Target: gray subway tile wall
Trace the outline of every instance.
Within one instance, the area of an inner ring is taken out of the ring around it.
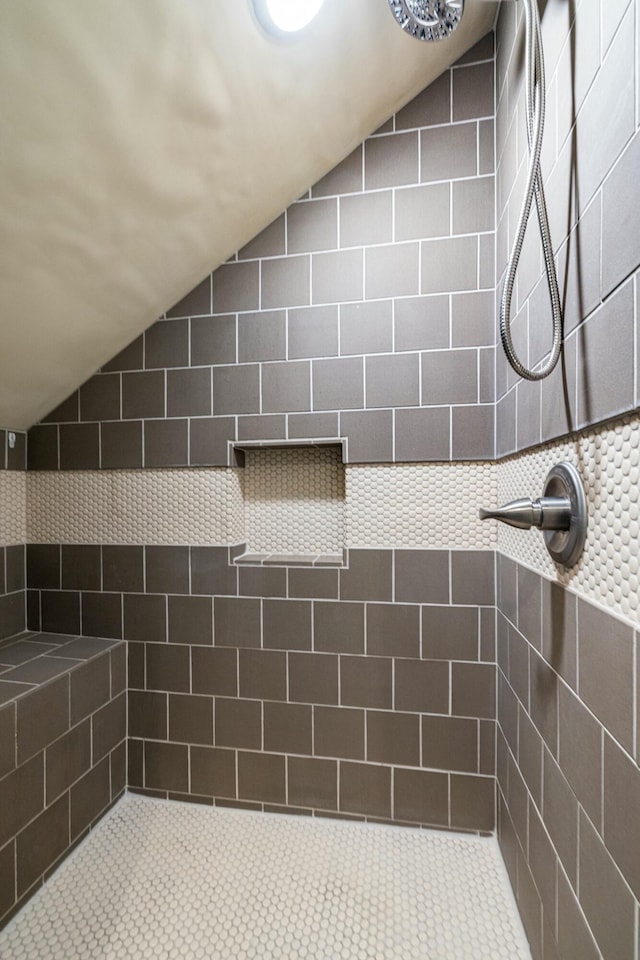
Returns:
[[[639,891],[637,866],[640,850],[635,821],[640,778],[633,720],[638,695],[632,660],[638,640],[636,631],[623,621],[583,599],[576,600],[566,589],[499,555],[498,628],[498,834],[532,947],[534,958],[556,950],[559,957],[586,956],[633,957],[635,916]]]
[[[478,455],[477,430],[486,430],[480,457],[494,456],[492,407],[494,341],[468,316],[482,304],[485,315],[494,288],[493,257],[485,258],[493,244],[493,42],[490,37],[472,56],[447,71],[245,247],[190,292],[159,321],[30,432],[29,464],[32,469],[136,469],[142,467],[229,465],[228,440],[308,438],[327,434],[322,419],[300,419],[297,415],[340,411],[339,430],[349,441],[346,454],[351,462],[468,459]],[[414,450],[402,424],[420,428],[420,411],[433,409],[436,420],[448,418],[455,406],[455,438],[441,443],[422,438]],[[446,359],[457,370],[444,399],[421,380],[420,370]],[[484,370],[484,390],[478,391],[478,369]],[[459,296],[482,298],[457,306]],[[399,417],[399,443],[394,442]]]
[[[439,296],[406,298],[395,302],[394,317],[394,333],[396,349],[402,351],[446,348],[449,343],[449,294]]]
[[[25,629],[26,573],[25,545],[19,544],[4,547],[0,546],[0,640],[14,636]]]
[[[120,415],[120,384],[118,375],[114,374],[109,378],[105,377],[101,383],[97,384],[93,381],[89,381],[81,390],[79,399],[81,419],[91,421],[107,419],[107,420],[118,419]]]
[[[0,541],[0,642],[25,630],[26,624],[26,545],[22,543],[8,543]],[[0,476],[4,475],[5,471],[22,472],[26,470],[26,433],[13,430],[0,429]]]
[[[341,304],[340,309],[340,351],[342,355],[391,353],[394,339],[393,326],[394,304],[390,299],[352,304]]]
[[[543,157],[549,215],[563,309],[566,362],[549,381],[526,385],[511,374],[499,350],[497,376],[499,401],[512,394],[511,402],[497,403],[497,456],[507,455],[634,409],[638,362],[635,347],[638,320],[633,300],[640,260],[636,228],[633,221],[635,179],[631,173],[640,142],[634,110],[635,65],[633,39],[634,3],[607,8],[606,24],[585,30],[586,15],[571,22],[554,8],[542,19],[544,41],[555,51],[548,65],[548,110]],[[496,92],[496,194],[497,252],[496,279],[499,297],[523,193],[526,152],[521,133],[524,128],[524,71],[518,53],[524,20],[503,8],[497,23]],[[536,366],[549,354],[551,343],[551,311],[535,223],[527,232],[514,298],[514,316],[522,310],[523,324],[518,333],[518,352]],[[517,432],[512,429],[513,405],[517,405]],[[605,32],[614,39],[604,44]],[[615,110],[610,102],[615,89]]]
[[[498,596],[498,835],[535,957],[632,957],[637,949],[637,838],[629,808],[635,801],[638,776],[637,729],[638,677],[632,665],[638,642],[634,627],[501,556]],[[499,351],[497,367],[496,455],[507,455],[635,408],[637,404],[637,276],[640,260],[630,219],[635,208],[630,170],[638,146],[637,117],[634,113],[633,4],[608,5],[602,24],[579,14],[574,21],[558,4],[547,7],[542,31],[553,52],[547,61],[549,101],[543,164],[547,180],[547,198],[565,318],[565,354],[556,372],[540,385],[517,382]],[[497,293],[498,297],[523,189],[523,70],[519,53],[524,19],[516,4],[503,4],[497,25],[496,90]],[[515,302],[518,348],[536,365],[550,349],[550,309],[535,230],[525,247]]]
[[[493,828],[493,731],[495,727],[495,669],[492,649],[482,650],[480,611],[493,612],[494,577],[477,574],[472,605],[452,605],[451,592],[464,593],[473,561],[453,567],[450,551],[353,550],[340,571],[235,566],[229,549],[212,548],[31,545],[28,555],[33,611],[47,610],[47,597],[65,597],[83,610],[99,572],[111,569],[121,550],[126,568],[116,608],[124,612],[110,633],[129,642],[129,783],[133,788],[219,800],[290,806],[409,821],[418,810],[424,823],[485,831]],[[332,600],[291,596],[291,577],[306,572],[333,575]],[[429,753],[423,731],[438,720],[449,720],[457,759],[446,766],[443,754]],[[404,775],[436,769],[438,786],[433,803],[404,795],[403,782],[417,792],[421,780]],[[217,777],[204,771],[205,754],[192,752],[212,747],[211,762],[239,770],[218,794]],[[281,772],[296,760],[300,780],[292,792]],[[83,688],[78,686],[72,709],[77,723],[85,714]],[[96,674],[87,685],[95,692],[105,687],[106,677]],[[244,584],[235,575],[274,573],[271,581],[255,576]],[[452,771],[464,772],[466,778],[449,786]],[[138,593],[141,567],[146,571],[145,593]],[[429,582],[442,605],[430,605]],[[329,768],[336,779],[328,784],[324,775]],[[231,595],[217,594],[218,585]],[[408,573],[418,567],[417,579]]]
[[[26,469],[26,446],[27,436],[25,432],[8,429],[0,429],[0,470],[15,470],[22,471]]]

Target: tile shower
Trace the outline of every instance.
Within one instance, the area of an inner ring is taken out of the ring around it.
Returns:
[[[572,25],[567,4],[548,3],[550,116],[544,162],[567,317],[566,367],[539,386],[513,380],[495,343],[495,300],[513,230],[523,161],[519,6],[503,3],[495,39],[490,35],[30,432],[14,454],[0,432],[0,488],[8,508],[0,567],[0,638],[22,631],[25,590],[29,629],[46,635],[31,676],[66,658],[74,663],[61,678],[34,686],[0,712],[3,745],[19,743],[3,753],[2,806],[15,810],[18,791],[39,794],[37,805],[19,811],[0,841],[0,912],[8,918],[124,788],[122,656],[128,650],[128,787],[152,797],[487,833],[496,830],[534,958],[636,958],[638,947],[640,776],[638,769],[638,344],[637,278],[640,244],[619,184],[632,191],[639,111],[635,81],[638,4],[619,4],[594,35],[583,35],[580,11],[599,4],[584,0]],[[589,496],[590,538],[586,554],[570,575],[559,576],[531,534],[498,531],[477,520],[477,508],[539,491],[547,468],[563,458],[579,464]],[[52,742],[24,727],[20,706],[56,684],[75,686],[82,670],[102,671],[101,697],[68,716]],[[534,318],[544,309],[538,247],[531,241],[523,255],[516,320],[519,342],[533,363],[545,353]],[[54,815],[73,827],[62,845],[35,858],[33,851]],[[112,641],[93,663],[72,656],[76,636]],[[56,750],[64,752],[66,781],[54,790],[47,778]],[[573,121],[559,92],[572,68],[577,78]],[[335,446],[271,449],[295,442],[345,440],[342,458]],[[0,668],[0,689],[11,683],[9,662]],[[617,112],[607,115],[612,84],[618,92]],[[21,738],[32,736],[35,754],[21,753]],[[272,554],[311,554],[305,564]],[[277,475],[298,476],[282,489]]]

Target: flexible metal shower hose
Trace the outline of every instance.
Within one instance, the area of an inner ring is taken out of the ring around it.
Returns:
[[[526,192],[506,273],[500,307],[500,334],[507,359],[515,372],[525,379],[535,381],[545,378],[553,371],[561,354],[563,334],[563,321],[545,198],[540,165],[545,113],[545,80],[541,33],[537,0],[522,0],[525,9],[526,25],[526,113],[529,162]],[[534,196],[536,205],[553,320],[553,338],[551,352],[543,365],[535,371],[527,368],[518,358],[511,335],[511,303],[515,279]]]

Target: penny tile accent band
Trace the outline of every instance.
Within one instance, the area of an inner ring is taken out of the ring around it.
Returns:
[[[26,476],[24,472],[14,471],[0,471],[0,546],[16,545],[26,542],[27,488]]]
[[[301,465],[303,482],[297,488],[287,474],[289,452],[258,452],[265,462],[243,483],[242,470],[220,468],[201,470],[36,473],[27,475],[29,540],[36,543],[205,544],[247,543],[253,553],[334,553],[342,544],[324,548],[315,544],[318,528],[331,516],[335,535],[343,509],[345,546],[374,548],[499,549],[505,554],[637,623],[640,616],[640,419],[625,418],[571,439],[562,440],[499,463],[363,465],[344,466],[344,502],[340,498],[340,476],[336,464],[310,484],[305,465]],[[478,507],[540,493],[549,468],[564,459],[576,464],[583,478],[588,501],[589,519],[587,547],[578,564],[570,572],[556,567],[548,556],[540,532],[518,530],[477,520]],[[25,540],[19,514],[24,502],[23,475],[5,473],[0,480],[10,490],[8,520],[17,543]]]
[[[541,534],[501,525],[498,537],[499,550],[550,578],[626,617],[637,623],[640,618],[640,420],[636,417],[623,419],[570,439],[559,441],[505,461],[498,468],[498,499],[501,504],[520,496],[539,495],[549,469],[555,464],[565,460],[575,464],[583,479],[588,507],[588,529],[585,550],[578,563],[570,571],[556,566],[547,554]]]
[[[242,496],[238,469],[209,469],[43,473],[30,473],[27,478],[29,495],[28,538],[31,543],[95,543],[118,544],[145,543],[163,544],[180,543],[198,544],[235,543],[243,540]]]

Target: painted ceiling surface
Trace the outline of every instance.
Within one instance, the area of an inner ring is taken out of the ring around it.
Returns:
[[[23,429],[40,419],[228,256],[248,241],[391,115],[482,37],[494,23],[496,3],[468,0],[461,26],[449,40],[422,44],[405,35],[395,23],[385,0],[327,0],[315,22],[293,43],[273,41],[256,25],[249,0],[30,0],[26,3],[10,1],[0,5],[0,327],[0,424]]]

